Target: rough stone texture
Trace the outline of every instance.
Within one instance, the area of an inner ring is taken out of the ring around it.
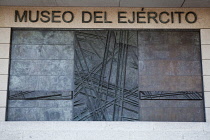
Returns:
[[[195,31],[152,31],[150,30],[146,31],[138,31],[139,53],[139,89],[144,97],[147,91],[151,92],[158,97],[157,95],[161,95],[162,100],[154,100],[155,99],[159,99],[161,98],[153,98],[153,100],[145,100],[140,100],[140,120],[145,121],[204,121],[204,107],[203,100],[188,100],[187,91],[196,92],[200,92],[200,95],[196,94],[202,97],[202,87],[201,64],[199,32]],[[183,92],[183,96],[185,100],[176,100],[182,98],[176,98],[176,92],[185,91],[187,92]],[[172,94],[163,94],[161,93],[165,91],[167,93],[167,91],[171,91]],[[195,94],[191,94],[189,99],[194,99]],[[186,99],[184,96],[186,95]]]
[[[142,91],[198,91],[202,91],[201,66],[200,45],[199,36],[199,32],[193,31],[165,31],[139,31],[138,37],[139,45],[139,90]]]
[[[158,74],[160,75],[144,75],[139,77],[140,86],[139,89],[141,91],[197,91],[201,92],[202,91],[201,76],[172,76],[162,75]]]
[[[72,109],[73,105],[71,100],[55,100],[58,99],[70,99],[71,94],[74,88],[74,43],[74,31],[59,31],[45,30],[41,31],[25,30],[15,30],[13,33],[12,43],[11,58],[10,81],[9,82],[9,99],[17,99],[15,100],[9,100],[8,109],[8,120],[18,121],[70,121],[72,118]],[[23,99],[37,99],[32,101]],[[67,106],[59,107],[60,104],[66,105]],[[46,107],[40,107],[40,105],[46,105]],[[56,101],[50,100],[46,99],[53,99]],[[44,99],[39,101],[39,99]],[[35,105],[32,107],[30,106]]]
[[[73,104],[71,100],[9,100],[8,116],[7,119],[9,121],[71,121],[72,119],[72,106]]]
[[[12,45],[12,49],[11,54],[12,52],[11,58],[12,60],[15,59],[27,60],[28,59],[36,59],[43,60],[50,59],[48,60],[57,59],[65,60],[68,59],[74,59],[73,43],[69,45]],[[69,37],[71,37],[70,35]]]
[[[49,91],[72,91],[73,87],[74,53],[73,47],[74,41],[74,36],[73,32],[69,31],[29,31],[27,30],[25,31],[18,30],[13,32],[12,45],[11,65],[10,78],[10,90],[15,91],[32,91],[36,90]]]
[[[140,114],[141,121],[161,121],[188,122],[200,122],[204,121],[204,113],[203,102],[202,100],[194,101],[173,100],[172,100],[141,100],[140,103]]]
[[[1,135],[0,140],[9,140],[13,139],[18,140],[44,140],[48,139],[53,140],[63,139],[74,140],[115,140],[120,138],[122,140],[137,140],[141,139],[146,140],[161,140],[159,139],[168,140],[209,140],[210,134],[210,123],[188,123],[184,122],[182,123],[160,122],[0,122],[0,131]]]

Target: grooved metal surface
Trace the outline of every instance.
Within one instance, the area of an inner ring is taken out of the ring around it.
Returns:
[[[39,30],[35,31],[25,30],[14,30],[13,35],[11,57],[10,77],[8,111],[8,120],[28,120],[57,121],[61,120],[90,121],[192,121],[190,122],[204,121],[203,93],[202,84],[200,47],[199,32],[186,30],[182,31],[178,30],[106,30],[73,31],[63,30],[64,31]],[[74,100],[70,100],[72,95],[74,96]]]

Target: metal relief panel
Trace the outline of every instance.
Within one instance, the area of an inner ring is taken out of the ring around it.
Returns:
[[[72,111],[72,107],[70,108],[67,106],[72,103],[71,99],[74,88],[73,78],[74,70],[74,31],[51,31],[43,30],[45,31],[14,30],[13,33],[11,52],[11,59],[9,95],[8,120],[16,120],[31,121],[40,120],[44,121],[61,120],[71,120]],[[30,106],[32,103],[47,105],[44,107],[34,106],[32,109]],[[64,102],[68,103],[64,106],[57,108],[60,104]],[[55,102],[54,106],[50,107],[46,104],[51,104]],[[19,104],[24,104],[24,106],[20,107]],[[50,118],[49,114],[55,117]],[[32,117],[34,113],[36,117]]]
[[[168,31],[164,30],[154,31],[138,31],[139,63],[139,91],[141,96],[139,112],[141,121],[174,121],[189,122],[187,121],[195,122],[204,121],[203,91],[202,88],[201,62],[199,32],[195,31]]]
[[[72,31],[22,31],[18,30],[13,32],[13,40],[12,44],[9,95],[8,120],[55,120],[97,121],[196,121],[203,121],[204,119],[201,70],[199,33],[192,31],[154,31],[150,30],[138,31],[113,31],[115,30],[107,31],[75,31],[75,35]],[[74,90],[74,100],[70,102],[71,94]]]
[[[89,31],[87,32],[77,32],[76,36],[75,57],[75,91],[74,120],[78,120],[82,121],[86,120],[99,121],[132,121],[139,120],[139,107],[138,80],[137,76],[138,74],[138,63],[137,44],[136,40],[137,32],[135,31]]]
[[[139,88],[141,95],[141,99],[202,99],[202,84],[200,55],[199,34],[198,32],[188,31],[139,31],[138,37],[139,45]]]

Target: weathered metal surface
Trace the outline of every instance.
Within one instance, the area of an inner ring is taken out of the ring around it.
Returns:
[[[39,31],[15,30],[13,33],[10,76],[9,97],[8,120],[66,120],[89,121],[204,121],[203,97],[200,56],[200,46],[199,33],[195,31],[164,30],[124,31],[116,31],[112,30],[108,31],[75,31],[75,35],[72,31]],[[73,118],[71,118],[72,112],[72,106],[69,100],[74,90],[74,105]],[[37,114],[36,117],[32,114]],[[64,106],[66,102],[67,106]]]
[[[184,93],[188,92],[195,93],[202,93],[202,86],[201,65],[200,58],[201,60],[200,51],[200,47],[199,32],[193,31],[165,31],[139,31],[138,37],[139,45],[138,43],[139,49],[139,90],[143,92],[153,92],[153,96],[155,93],[159,94],[162,92],[168,93],[167,92],[175,93],[177,92]],[[200,94],[200,95],[202,99],[202,94]],[[182,97],[186,100],[187,98]],[[198,97],[194,99],[199,99]]]
[[[139,110],[138,77],[138,54],[137,47],[128,45],[131,40],[137,35],[137,31],[88,31],[86,32],[77,32],[76,36],[75,57],[75,95],[74,116],[74,120],[78,120],[82,121],[86,120],[99,121],[125,121],[127,120],[132,121],[139,120]],[[131,44],[137,44],[135,42]]]
[[[140,106],[140,121],[204,121],[203,91],[202,88],[201,62],[199,32],[193,31],[160,31],[138,31],[139,51],[139,90],[141,95]]]

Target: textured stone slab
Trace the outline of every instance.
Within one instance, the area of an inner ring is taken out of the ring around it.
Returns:
[[[73,44],[69,45],[12,45],[11,59],[25,59],[23,60],[30,59],[42,59],[40,60],[49,59],[74,59],[74,48]]]
[[[74,68],[74,61],[72,60],[12,60],[11,63],[11,68],[10,75],[15,76],[24,76],[35,75],[40,76],[38,75],[51,76],[61,76],[68,75],[66,76],[73,74]]]
[[[25,100],[20,101],[16,100],[11,100],[13,101],[9,101],[8,116],[7,120],[12,121],[68,121],[72,120],[72,101],[68,100],[69,101],[57,100],[58,101],[51,100],[53,101],[47,100],[43,101],[35,100],[31,101]]]
[[[73,45],[74,37],[74,32],[72,31],[32,31],[28,30],[24,31],[18,30],[13,32],[12,40],[12,44],[15,45]]]
[[[172,76],[179,75],[184,75],[182,76],[191,75],[201,75],[201,62],[199,61],[182,61],[164,60],[148,60],[146,61],[139,61],[139,74],[142,75],[174,75]]]
[[[172,76],[156,75],[149,76],[151,75],[149,75],[139,76],[139,90],[142,91],[202,91],[202,80],[201,76]]]
[[[138,32],[139,50],[139,60],[147,60],[164,59],[168,60],[168,59],[172,60],[176,60],[195,61],[200,60],[201,56],[200,55],[200,49],[199,32],[183,31],[140,31]]]
[[[54,95],[50,92],[58,93],[63,95],[67,92],[73,91],[73,87],[74,61],[74,31],[40,30],[14,30],[13,33],[11,59],[12,57],[11,63],[10,76],[10,95],[13,95],[19,92],[33,92],[34,96],[30,94],[27,94],[26,98],[34,98],[39,96],[45,96]]]
[[[140,103],[140,107],[147,108],[157,108],[162,107],[162,108],[166,107],[171,108],[191,108],[189,107],[202,108],[203,106],[203,101],[199,100],[194,100],[196,101],[190,100],[191,101],[187,100],[141,100]]]
[[[71,108],[72,106],[72,101],[68,100],[9,100],[9,106],[7,107],[14,108]]]
[[[14,90],[21,91],[19,90],[26,91],[42,90],[47,91],[72,91],[73,89],[73,75],[67,75],[63,76],[10,76],[10,84],[9,88],[10,90]]]
[[[196,122],[200,122],[204,121],[204,114],[203,101],[182,101],[176,100],[172,101],[158,100],[154,101],[141,100],[140,105],[140,115],[141,121],[178,121],[183,122],[187,121]]]
[[[139,59],[139,90],[142,91],[198,91],[198,92],[202,91],[201,66],[201,58],[200,39],[199,32],[195,30],[196,31],[192,31],[184,30],[182,31],[178,30],[145,30],[143,31],[138,31],[138,35]]]

